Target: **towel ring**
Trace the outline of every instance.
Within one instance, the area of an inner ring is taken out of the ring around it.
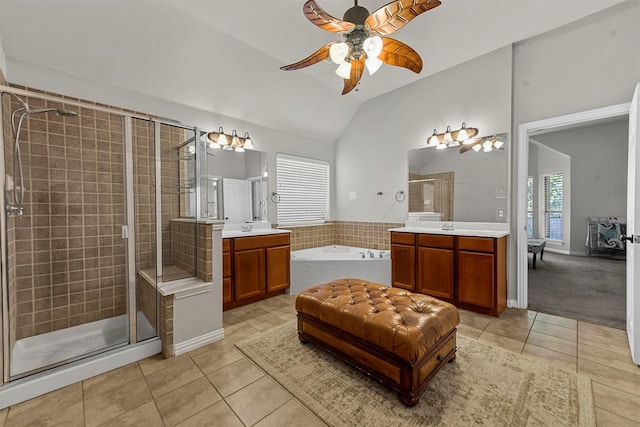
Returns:
[[[395,193],[395,198],[397,202],[401,202],[405,201],[406,197],[405,192],[402,190],[399,191]]]
[[[277,204],[280,202],[280,195],[276,192],[272,192],[270,197],[272,202],[272,203]]]

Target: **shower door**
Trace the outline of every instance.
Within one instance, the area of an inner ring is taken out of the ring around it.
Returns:
[[[5,381],[16,378],[129,343],[129,319],[127,315],[127,258],[125,232],[126,216],[124,166],[124,116],[105,109],[85,108],[74,103],[65,104],[32,96],[20,96],[24,102],[4,91],[2,98],[5,198],[11,211],[5,215],[5,236],[4,309]],[[16,132],[11,129],[11,114],[15,111],[14,120],[21,114],[22,125],[19,134],[20,156],[16,155]],[[77,112],[75,116],[57,115],[53,109],[62,109]],[[16,190],[25,194],[16,207]]]

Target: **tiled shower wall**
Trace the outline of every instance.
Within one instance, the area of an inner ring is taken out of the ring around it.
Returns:
[[[390,249],[390,234],[387,229],[401,227],[405,225],[403,223],[387,222],[367,222],[335,221],[331,223],[321,225],[302,227],[293,227],[289,229],[292,231],[291,238],[291,249],[292,251],[335,244],[379,250],[386,250]]]
[[[172,233],[172,225],[173,219],[180,217],[180,168],[179,151],[176,147],[185,142],[186,138],[184,129],[173,126],[162,124],[160,132],[161,144],[161,162],[162,214],[162,253],[163,265],[175,265]]]
[[[96,320],[124,314],[126,310],[126,272],[125,241],[121,236],[121,227],[124,223],[123,120],[120,116],[91,109],[68,107],[59,103],[30,98],[28,102],[31,108],[65,108],[79,112],[77,117],[64,118],[53,113],[36,115],[25,118],[21,135],[23,167],[26,189],[24,218],[10,217],[10,226],[15,225],[15,245],[15,261],[10,263],[11,269],[15,264],[15,275],[9,278],[17,290],[17,329],[15,335],[18,339]],[[5,116],[20,105],[13,101]],[[13,159],[13,153],[10,149],[6,159]],[[13,175],[12,169],[7,169],[8,175]]]

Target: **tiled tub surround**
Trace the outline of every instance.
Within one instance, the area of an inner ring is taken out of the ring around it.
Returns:
[[[390,237],[388,229],[393,228],[402,227],[404,223],[388,222],[366,222],[344,221],[332,221],[334,222],[320,225],[297,227],[281,227],[291,230],[291,250],[293,251],[336,244],[340,245],[373,249],[378,250],[389,250],[390,246]]]

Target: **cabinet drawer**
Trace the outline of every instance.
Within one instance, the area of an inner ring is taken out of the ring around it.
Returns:
[[[400,244],[410,245],[414,245],[415,243],[415,234],[411,233],[396,232],[392,232],[391,235],[391,243]]]
[[[485,252],[494,253],[494,238],[470,237],[464,237],[460,236],[458,239],[458,246],[459,250],[464,250],[481,252]]]
[[[223,252],[230,252],[231,250],[231,239],[227,238],[225,239],[223,239],[223,241],[222,248]]]
[[[279,234],[247,237],[234,238],[234,251],[239,251],[260,248],[289,245],[290,239],[289,233],[283,233]]]
[[[438,235],[420,234],[418,238],[419,238],[419,246],[423,246],[440,248],[449,249],[453,249],[454,245],[454,236],[442,235]]]

